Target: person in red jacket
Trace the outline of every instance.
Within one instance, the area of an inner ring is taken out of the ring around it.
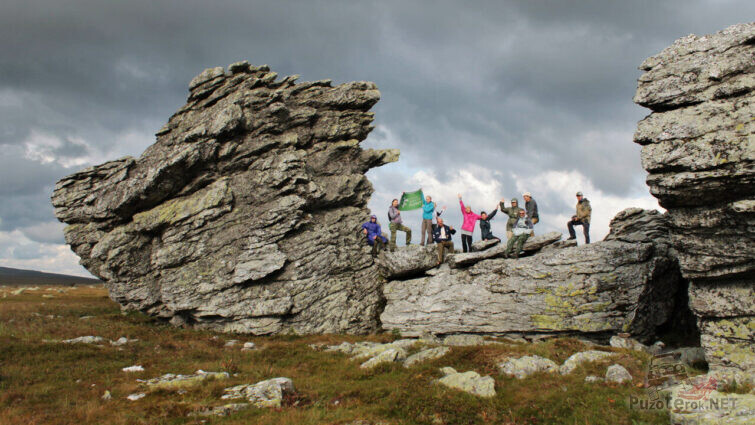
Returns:
[[[465,206],[462,200],[462,194],[457,194],[460,202],[461,210],[463,217],[463,224],[461,228],[461,235],[463,252],[471,252],[472,236],[477,220],[480,220],[481,216],[472,212],[470,206]]]

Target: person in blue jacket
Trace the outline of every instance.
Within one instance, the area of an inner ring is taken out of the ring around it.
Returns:
[[[433,241],[433,219],[440,216],[445,209],[445,207],[440,211],[436,212],[436,203],[432,201],[431,196],[427,196],[422,200],[423,204],[422,209],[423,212],[422,217],[420,245],[425,246],[426,235],[428,244]]]
[[[371,254],[373,258],[377,256],[378,252],[383,249],[388,240],[387,238],[382,235],[381,226],[377,222],[377,216],[372,215],[369,221],[362,224],[362,231],[366,236],[368,245],[372,246]]]

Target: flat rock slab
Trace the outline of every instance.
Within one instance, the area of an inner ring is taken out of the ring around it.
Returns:
[[[454,369],[449,367],[445,367],[440,370],[446,375],[437,381],[442,385],[466,392],[476,396],[488,398],[496,396],[495,387],[495,383],[493,378],[489,376],[481,376],[476,372],[470,371],[459,373]]]
[[[393,252],[386,250],[381,251],[376,261],[381,275],[388,279],[401,278],[412,276],[422,275],[425,271],[437,266],[437,248],[435,244],[425,246],[415,245],[399,247]]]
[[[593,350],[575,353],[571,356],[560,366],[559,370],[560,374],[564,375],[572,373],[575,370],[583,363],[599,361],[615,355],[616,353]]]
[[[497,239],[492,239],[488,240],[481,240],[477,241],[472,244],[472,250],[473,252],[478,251],[483,251],[495,246],[501,243],[501,241]]]
[[[545,234],[529,237],[523,246],[522,250],[528,253],[538,251],[547,246],[557,242],[561,239],[563,235],[559,232],[550,232]]]
[[[245,398],[253,405],[260,408],[273,407],[280,407],[285,395],[294,393],[295,389],[291,379],[284,377],[279,377],[251,384],[240,385],[224,389],[224,395],[220,398],[225,399],[234,399]]]
[[[499,369],[504,373],[515,377],[518,379],[523,379],[535,373],[544,372],[552,373],[558,371],[558,365],[551,360],[537,355],[533,355],[531,356],[525,356],[518,358],[512,358],[499,365]]]
[[[403,363],[404,367],[410,367],[418,363],[428,360],[436,359],[444,356],[450,351],[449,347],[442,346],[440,347],[436,347],[425,349],[413,354],[406,358]]]
[[[197,386],[207,380],[222,380],[230,378],[228,372],[207,372],[200,370],[193,374],[189,375],[171,374],[166,374],[160,377],[147,380],[136,380],[145,384],[152,390],[166,390],[173,391]]]

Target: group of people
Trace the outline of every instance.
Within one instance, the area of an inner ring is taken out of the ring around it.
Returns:
[[[501,240],[491,232],[491,221],[499,210],[508,216],[506,227],[507,243],[504,257],[517,258],[528,238],[534,234],[534,226],[540,221],[537,203],[527,191],[523,196],[525,203],[523,209],[519,205],[517,199],[512,199],[508,208],[503,198],[489,215],[484,210],[478,214],[472,211],[471,207],[464,204],[461,193],[458,195],[463,221],[461,229],[462,252],[472,252],[472,243],[475,224],[480,221],[481,240]],[[453,252],[454,248],[452,237],[456,232],[454,228],[446,224],[441,216],[446,209],[445,205],[440,211],[429,195],[422,199],[422,219],[420,245],[433,242],[437,245],[438,255],[438,264],[442,263],[445,249]],[[389,251],[395,251],[397,234],[400,231],[405,233],[406,245],[411,245],[412,230],[403,224],[398,199],[393,199],[388,211],[390,241],[384,235],[375,215],[371,216],[369,221],[363,224],[361,228],[372,250],[373,257],[388,244]],[[569,239],[576,239],[574,226],[582,226],[586,243],[590,243],[589,226],[591,215],[591,205],[581,192],[577,192],[576,213],[567,224],[570,235]]]

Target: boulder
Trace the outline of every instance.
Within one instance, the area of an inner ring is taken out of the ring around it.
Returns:
[[[206,372],[198,369],[194,374],[188,375],[175,374],[169,373],[157,378],[145,380],[136,380],[147,385],[152,390],[166,390],[173,391],[193,387],[200,385],[207,380],[221,380],[229,378],[228,372]]]
[[[477,372],[471,371],[460,373],[450,367],[445,367],[441,369],[445,376],[439,379],[438,383],[448,387],[463,391],[479,397],[492,397],[496,395],[494,387],[495,383],[493,378],[489,376],[480,376]]]
[[[642,165],[648,172],[647,183],[651,192],[668,211],[672,241],[678,255],[683,276],[691,281],[689,287],[690,306],[698,321],[702,345],[711,370],[725,372],[735,379],[755,383],[755,355],[753,342],[755,325],[755,225],[755,119],[755,68],[752,63],[755,52],[755,22],[732,26],[714,34],[702,36],[688,35],[642,63],[635,102],[653,111],[639,123],[633,140],[642,146]]]
[[[561,240],[562,236],[561,232],[551,232],[541,235],[537,235],[529,237],[521,249],[526,253],[530,253],[538,251],[542,249],[547,246],[557,242]]]
[[[403,363],[404,367],[410,367],[416,364],[427,360],[436,359],[441,357],[447,354],[450,350],[450,348],[445,346],[436,347],[425,349],[413,354],[406,358]]]
[[[258,334],[295,333],[364,333],[378,330],[382,283],[359,228],[371,216],[366,206],[373,189],[365,174],[369,169],[397,160],[399,151],[363,149],[359,145],[373,128],[371,108],[381,96],[373,82],[353,82],[332,86],[329,80],[295,84],[296,76],[280,79],[266,66],[253,66],[241,61],[230,66],[227,72],[219,67],[206,70],[191,81],[188,100],[157,133],[157,140],[138,158],[126,157],[79,171],[58,181],[52,199],[57,217],[66,224],[65,238],[85,268],[105,282],[111,297],[126,309],[142,311],[177,324],[230,332]]]
[[[291,379],[283,377],[279,377],[252,384],[240,385],[224,389],[224,395],[220,398],[225,399],[232,399],[245,398],[253,405],[260,408],[273,407],[280,407],[285,395],[293,394],[295,390]]]
[[[544,372],[548,372],[550,373],[558,371],[558,365],[551,360],[537,355],[533,355],[531,356],[523,356],[519,358],[512,358],[499,365],[501,372],[515,377],[518,379],[523,379],[535,373]]]
[[[389,363],[402,360],[406,358],[406,352],[401,348],[391,348],[381,352],[360,365],[360,368],[365,369],[371,369],[381,364],[385,363]]]
[[[630,350],[648,352],[648,347],[632,338],[628,337],[618,336],[620,335],[615,335],[610,338],[609,345],[612,347],[630,349]]]
[[[626,382],[631,382],[633,378],[629,372],[622,366],[617,364],[615,364],[608,367],[606,372],[605,377],[606,382],[616,383],[620,384]]]
[[[377,258],[376,263],[382,276],[388,279],[404,278],[413,276],[422,275],[427,270],[437,266],[437,248],[435,244],[430,244],[426,246],[412,245],[403,247],[399,247],[393,252],[386,250],[381,251]]]
[[[406,336],[417,336],[425,332],[440,334],[464,333],[526,336],[566,334],[609,335],[627,331],[639,338],[650,338],[658,327],[670,318],[681,279],[668,235],[657,234],[657,229],[666,226],[666,218],[656,211],[642,211],[617,216],[612,222],[611,239],[582,246],[549,251],[518,259],[486,259],[466,268],[436,268],[433,275],[386,283],[383,292],[387,304],[380,317],[383,327],[388,330],[396,329]],[[625,241],[616,229],[636,229],[641,223],[649,228],[645,239]],[[639,223],[635,226],[626,225],[627,220]],[[474,255],[497,250],[499,246]]]
[[[467,334],[456,334],[454,335],[449,335],[443,338],[443,345],[450,346],[474,346],[483,345],[485,342],[483,337],[479,335]]]
[[[69,344],[92,344],[103,343],[106,341],[104,338],[97,336],[84,336],[71,339],[61,341],[62,343]]]
[[[590,351],[579,352],[572,355],[559,367],[559,373],[563,375],[572,373],[577,367],[586,362],[592,362],[602,360],[615,355],[616,353],[593,350],[588,350]]]

